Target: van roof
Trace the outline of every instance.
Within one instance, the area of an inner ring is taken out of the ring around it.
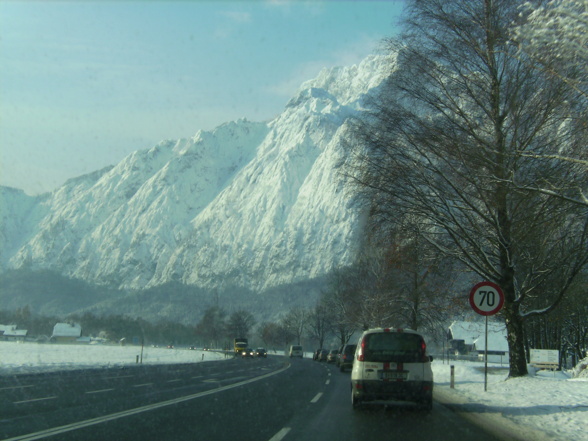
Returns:
[[[372,328],[365,331],[364,330],[364,334],[373,333],[393,332],[400,333],[408,333],[421,335],[418,332],[408,328]]]

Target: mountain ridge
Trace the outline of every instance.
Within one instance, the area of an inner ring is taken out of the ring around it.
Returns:
[[[134,152],[115,165],[68,181],[53,192],[34,197],[4,187],[0,189],[1,206],[6,207],[1,226],[3,249],[0,262],[3,271],[13,269],[50,270],[68,277],[121,290],[149,289],[172,282],[210,291],[235,287],[251,293],[263,293],[276,287],[301,284],[309,280],[323,280],[333,269],[352,265],[361,240],[362,210],[339,169],[348,159],[342,146],[347,130],[346,119],[363,111],[370,94],[375,93],[390,72],[390,57],[373,55],[354,66],[323,69],[315,79],[305,82],[279,115],[269,122],[253,122],[243,119],[225,123],[210,131],[198,131],[193,138],[163,141],[151,148]]]

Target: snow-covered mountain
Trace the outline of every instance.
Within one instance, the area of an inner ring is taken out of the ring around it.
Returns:
[[[2,188],[0,192],[2,246],[0,255],[2,270],[13,268],[47,269],[84,281],[127,289],[143,289],[174,281],[212,290],[228,285],[256,292],[326,276],[332,269],[353,263],[361,232],[362,214],[349,186],[340,172],[347,155],[341,145],[347,130],[346,119],[364,108],[365,98],[375,91],[390,72],[390,59],[380,56],[370,56],[358,65],[323,70],[315,79],[304,83],[279,116],[269,122],[252,122],[244,119],[224,124],[211,131],[200,131],[193,138],[162,142],[151,149],[135,152],[113,167],[70,180],[52,193],[31,197],[16,189]]]

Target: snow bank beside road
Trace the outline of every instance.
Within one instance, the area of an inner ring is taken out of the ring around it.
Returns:
[[[455,367],[455,388],[450,390],[450,365],[437,360],[433,363],[435,386],[438,390],[462,403],[459,407],[487,415],[500,416],[517,425],[520,433],[525,434],[525,426],[543,433],[546,439],[566,441],[570,440],[581,441],[588,440],[588,377],[573,378],[566,372],[539,371],[525,377],[508,379],[508,366],[489,364],[487,391],[484,391],[484,367],[482,362],[475,363],[459,361],[451,362]],[[536,439],[529,433],[523,439]]]
[[[136,364],[137,356],[141,357],[141,346],[89,345],[76,345],[0,342],[0,375],[33,373],[42,372],[84,368],[117,367],[127,366]],[[224,359],[224,355],[216,352],[195,350],[158,348],[145,346],[143,350],[143,364],[191,363],[196,362]]]

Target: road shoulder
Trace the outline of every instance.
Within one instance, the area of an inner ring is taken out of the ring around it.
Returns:
[[[481,404],[470,400],[449,387],[443,386],[435,385],[434,392],[434,400],[448,408],[462,417],[482,428],[489,433],[504,441],[553,441],[553,437],[532,427],[523,424],[510,418],[505,417],[500,411],[500,409],[493,409]]]

